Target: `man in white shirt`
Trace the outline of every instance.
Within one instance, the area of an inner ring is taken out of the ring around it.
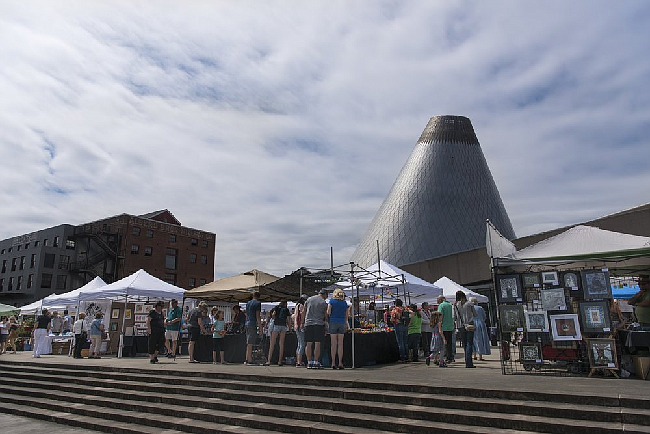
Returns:
[[[79,312],[79,318],[74,323],[72,329],[75,336],[75,343],[73,356],[78,359],[82,358],[81,353],[84,344],[87,340],[87,325],[85,321],[86,314],[83,312]]]

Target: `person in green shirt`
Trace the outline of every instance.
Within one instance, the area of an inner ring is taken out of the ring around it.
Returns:
[[[165,334],[165,345],[167,349],[167,358],[175,358],[177,349],[178,339],[181,324],[182,310],[178,305],[178,301],[174,298],[171,302],[171,307],[168,312],[165,322],[166,329]]]
[[[643,274],[638,276],[638,283],[640,291],[628,300],[628,304],[635,306],[635,315],[642,328],[646,330],[650,330],[650,275],[646,274]]]
[[[442,316],[442,329],[445,340],[445,362],[449,363],[453,362],[454,355],[453,352],[453,336],[455,325],[452,306],[442,294],[437,298],[438,306],[438,311]]]
[[[418,362],[419,344],[421,337],[421,331],[422,319],[421,314],[416,305],[413,304],[409,306],[410,314],[410,320],[408,326],[408,336],[407,340],[408,346],[408,351],[412,351],[412,362]],[[407,355],[408,358],[408,352]]]

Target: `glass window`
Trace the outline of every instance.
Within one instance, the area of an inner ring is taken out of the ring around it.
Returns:
[[[176,235],[172,234],[169,235],[169,240],[167,241],[172,242],[176,242]]]
[[[54,267],[55,259],[55,254],[48,254],[46,253],[44,257],[44,262],[43,266],[46,268],[52,268]]]
[[[206,283],[206,279],[200,279],[200,285],[205,285]]]
[[[176,274],[165,274],[165,278],[164,281],[171,284],[175,285],[176,283]]]
[[[48,239],[44,239],[43,241],[43,245],[46,246],[50,245],[49,244],[49,240]]]
[[[20,251],[21,249],[21,245],[18,245],[17,247],[17,251]]]
[[[153,230],[146,230],[146,237],[151,238],[153,238]]]
[[[7,252],[10,253],[12,252],[12,247],[9,247]]]
[[[189,286],[190,288],[194,288],[196,285],[196,279],[191,277],[190,279],[189,277]]]
[[[22,288],[22,276],[19,276],[17,277],[16,290],[21,290]]]
[[[2,268],[1,272],[4,273],[6,272],[7,262],[7,260],[3,260],[2,264]]]
[[[207,256],[205,255],[201,255],[201,264],[207,264]]]
[[[69,249],[74,250],[75,248],[75,244],[76,244],[74,240],[70,239],[66,240],[66,249]]]
[[[138,254],[139,250],[139,245],[135,244],[132,244],[131,249],[131,254]]]
[[[194,238],[192,238],[191,241],[191,245],[198,245],[198,239]]]
[[[65,275],[58,275],[57,278],[56,289],[59,290],[65,290],[66,288],[67,276]]]
[[[152,254],[152,247],[145,247],[144,255],[147,256],[151,256]]]
[[[42,274],[41,283],[41,287],[44,288],[51,288],[52,274],[48,273],[44,273]]]
[[[208,241],[204,240],[202,240],[201,245],[203,248],[207,248],[209,244],[208,245]]]
[[[59,269],[63,269],[64,270],[68,269],[68,267],[70,260],[70,256],[66,255],[60,255]]]
[[[31,256],[30,268],[34,268],[35,266],[35,262],[36,256],[37,255],[33,254]]]
[[[37,240],[35,241],[34,242],[34,247],[38,247],[39,245],[39,241]]]
[[[25,266],[25,256],[21,256],[21,259],[19,268],[20,270],[24,270]]]
[[[10,291],[14,290],[13,289],[14,283],[14,277],[10,277],[9,279],[8,286],[7,290]]]
[[[141,231],[142,230],[138,227],[133,227],[132,230],[132,234],[136,236],[139,236]]]
[[[195,254],[190,254],[190,263],[196,263],[197,261],[197,255]]]
[[[0,254],[5,254],[5,249],[2,249],[0,252]]]
[[[55,236],[54,239],[53,243],[53,247],[58,247],[59,245],[59,241],[60,237],[59,236]]]
[[[0,292],[4,291],[4,278],[0,278]]]
[[[31,275],[28,275],[27,288],[28,289],[32,287],[33,281],[33,274],[29,274]]]
[[[12,272],[16,270],[17,262],[17,258],[13,258],[12,261],[11,270]]]
[[[178,252],[174,249],[166,248],[166,253],[165,268],[170,269],[176,269],[176,252]]]
[[[28,249],[30,247],[30,243],[26,243],[24,247],[26,249]]]

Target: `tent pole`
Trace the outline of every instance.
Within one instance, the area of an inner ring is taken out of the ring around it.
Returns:
[[[403,273],[401,276],[402,277],[402,281],[403,289],[404,293],[405,301],[408,300],[408,305],[410,305],[411,304],[410,299],[410,292],[407,292],[405,284],[405,277]]]
[[[354,286],[353,285],[351,294],[352,294],[352,310],[353,314],[352,319],[352,334],[351,338],[352,358],[352,369],[355,369],[356,365],[355,364],[355,332],[354,303]],[[351,284],[354,285],[354,262],[350,262],[351,270],[350,274],[350,278]],[[357,296],[358,294],[358,286],[357,288]]]
[[[300,297],[302,297],[303,293],[303,272],[304,270],[301,266],[300,273],[300,286],[299,284],[300,290]]]
[[[127,307],[128,295],[125,295],[124,308],[123,314],[122,317],[123,318],[121,331],[119,340],[118,351],[118,358],[122,358],[123,354],[123,350],[125,333],[125,314]]]

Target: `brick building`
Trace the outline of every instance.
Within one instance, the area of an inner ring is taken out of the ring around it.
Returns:
[[[185,227],[167,209],[138,216],[123,214],[76,226],[65,224],[0,241],[0,303],[22,306],[54,293],[63,293],[79,287],[98,276],[109,283],[131,274],[141,268],[160,279],[187,289],[213,281],[216,234]]]

